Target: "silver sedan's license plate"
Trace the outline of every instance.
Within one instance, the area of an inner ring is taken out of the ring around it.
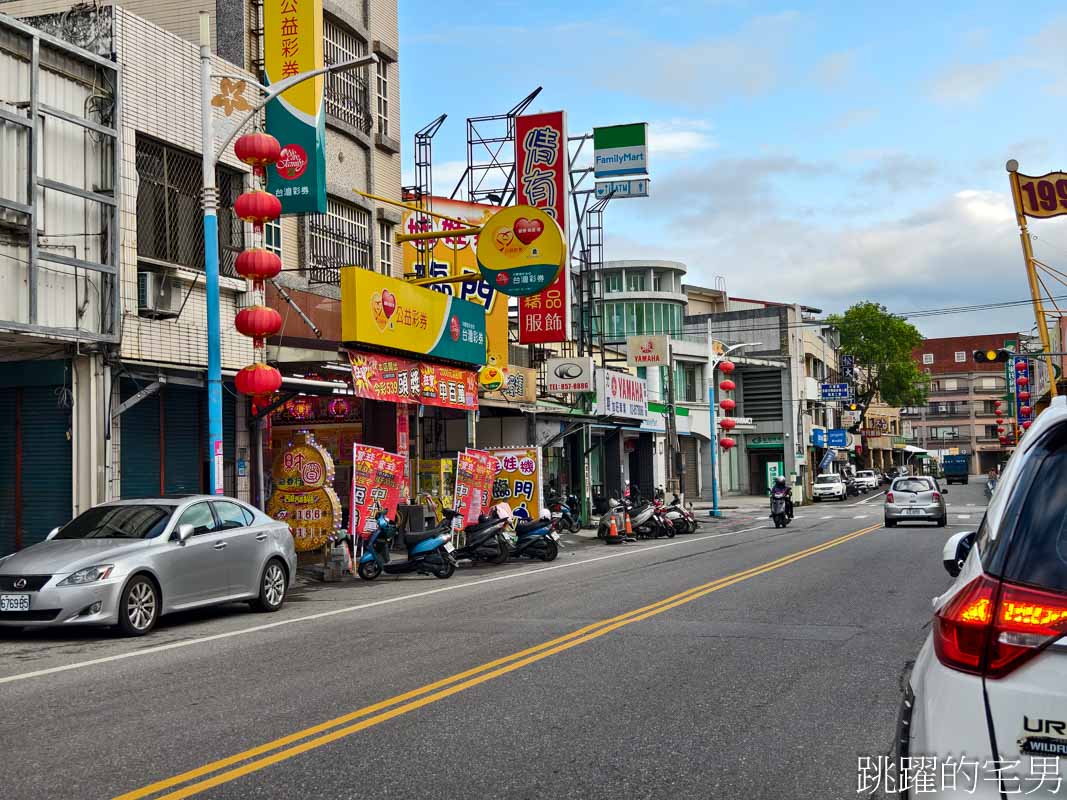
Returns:
[[[925,513],[923,509],[914,508],[916,509],[909,508],[904,510],[904,513],[910,515],[921,515]]]
[[[450,553],[454,551],[455,550],[455,546],[450,543],[445,543],[444,546],[446,552]]]
[[[5,612],[30,611],[30,595],[26,594],[20,595],[0,595],[0,612]]]

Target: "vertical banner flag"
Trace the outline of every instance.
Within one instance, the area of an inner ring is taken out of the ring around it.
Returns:
[[[496,458],[497,466],[491,493],[493,503],[502,502],[509,504],[512,515],[521,519],[539,519],[541,512],[541,464],[540,447],[510,449],[491,449],[490,453]]]
[[[371,495],[376,484],[379,465],[384,451],[380,448],[355,443],[353,447],[353,478],[350,503],[349,534],[355,539],[356,535],[368,539],[372,531],[374,514],[372,510],[375,500]]]
[[[396,443],[398,454],[406,460],[410,458],[410,433],[409,410],[408,405],[398,403],[396,409],[397,416],[396,429]],[[410,497],[411,476],[406,464],[399,496],[405,499]]]
[[[569,156],[564,111],[517,116],[515,135],[515,152],[517,183],[517,203],[542,209],[556,220],[563,232],[565,245],[569,242],[567,218],[567,190],[569,178]],[[540,293],[519,298],[519,343],[524,344],[566,342],[570,335],[570,276],[568,256],[565,252],[562,269],[554,282]]]
[[[391,519],[395,518],[401,499],[401,491],[406,481],[407,459],[406,455],[383,452],[378,457],[377,484],[375,488],[380,492],[379,508],[374,511],[375,515],[381,510]]]
[[[491,486],[497,463],[495,457],[484,451],[468,449],[458,455],[456,465],[455,489],[453,495],[453,509],[461,515],[454,520],[454,526],[460,528],[476,523],[483,509],[488,509]]]
[[[267,189],[281,200],[283,214],[326,212],[324,75],[320,75],[295,85],[267,104],[266,112],[266,131],[277,138],[282,147],[278,162],[267,167]],[[263,25],[264,69],[268,85],[324,66],[323,11],[322,0],[263,0]]]

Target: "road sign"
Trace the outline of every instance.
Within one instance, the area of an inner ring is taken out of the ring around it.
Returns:
[[[845,383],[822,383],[820,386],[820,399],[825,400],[836,400],[849,399],[851,396],[851,390],[849,384]]]
[[[828,444],[830,448],[843,448],[847,447],[847,433],[845,429],[831,429],[827,432],[828,436]]]
[[[845,354],[840,356],[840,370],[842,377],[850,378],[854,376],[854,356]]]
[[[822,473],[827,469],[834,459],[834,450],[828,449],[819,463],[819,472]]]
[[[649,193],[649,178],[641,178],[596,182],[595,195],[598,200],[610,196],[614,199],[642,197],[647,197]]]

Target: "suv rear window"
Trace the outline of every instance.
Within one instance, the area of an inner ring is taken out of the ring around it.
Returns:
[[[933,490],[932,482],[926,479],[918,478],[913,478],[909,479],[899,480],[892,486],[892,491],[905,492],[924,492]]]
[[[1036,471],[1030,473],[1033,477],[1024,502],[1018,504],[1018,516],[1003,574],[1005,579],[1056,591],[1067,592],[1067,440],[1058,436],[1058,440],[1042,459]]]

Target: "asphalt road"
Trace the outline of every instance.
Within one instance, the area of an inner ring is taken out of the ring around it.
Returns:
[[[889,751],[903,676],[927,632],[931,598],[947,586],[939,551],[948,534],[978,525],[985,506],[979,482],[950,488],[950,527],[881,528],[880,498],[804,507],[790,528],[777,532],[765,518],[740,516],[705,526],[699,535],[632,545],[570,547],[552,564],[531,563],[461,570],[450,581],[422,578],[299,587],[280,614],[256,616],[241,606],[181,615],[142,640],[84,631],[0,634],[0,782],[5,800],[24,798],[561,798],[856,797],[856,757]]]

